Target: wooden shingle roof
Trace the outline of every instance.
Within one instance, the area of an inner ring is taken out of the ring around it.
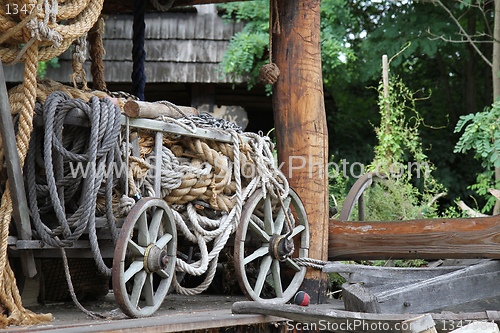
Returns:
[[[217,13],[177,12],[167,13],[147,13],[145,17],[146,30],[145,35],[146,40],[145,45],[146,56],[145,69],[147,83],[167,82],[172,83],[229,83],[229,78],[223,75],[218,68],[233,33],[242,30],[243,23],[227,22]],[[110,15],[106,20],[103,38],[103,43],[106,53],[103,58],[105,70],[105,81],[111,83],[131,83],[132,63],[132,15]],[[59,57],[60,68],[48,68],[46,77],[61,82],[71,82],[69,77],[72,73],[71,62],[71,54],[69,50]],[[23,65],[19,64],[12,67],[5,67],[6,80],[13,82],[22,81]],[[90,64],[88,60],[84,66],[87,74],[87,79],[90,83],[92,79],[90,73]]]

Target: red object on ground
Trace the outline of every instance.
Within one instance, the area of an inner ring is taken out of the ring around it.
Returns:
[[[309,304],[310,299],[308,294],[307,293],[303,291],[298,291],[300,292],[297,292],[294,298],[294,303],[297,305],[304,306],[308,306]]]

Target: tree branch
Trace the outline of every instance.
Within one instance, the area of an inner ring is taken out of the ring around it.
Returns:
[[[493,40],[487,41],[479,41],[470,39],[454,40],[450,39],[452,38],[447,38],[442,35],[439,36],[434,34],[430,31],[430,28],[428,28],[427,31],[431,36],[434,36],[434,38],[428,38],[431,40],[438,40],[438,39],[442,40],[446,42],[455,43],[470,43],[471,41],[474,43],[493,43]],[[463,36],[462,34],[458,34],[464,37],[468,37],[467,36]],[[479,36],[474,36],[477,37],[481,37]]]
[[[468,42],[474,49],[485,62],[492,68],[492,64],[490,60],[480,51],[475,43],[470,37],[450,10],[439,0],[431,0],[433,3],[438,5],[444,9],[455,23],[458,27],[462,35],[466,38],[466,42]],[[444,37],[440,39],[447,40]]]

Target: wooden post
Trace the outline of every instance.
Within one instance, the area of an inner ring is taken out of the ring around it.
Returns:
[[[296,190],[304,203],[310,225],[310,238],[309,257],[323,260],[327,260],[328,232],[328,178],[325,172],[328,150],[328,140],[322,81],[320,39],[320,0],[277,0],[281,29],[281,34],[273,33],[273,55],[281,73],[274,87],[273,97],[278,156],[279,161],[284,163],[281,169],[289,180],[290,186]],[[326,303],[327,275],[316,269],[309,268],[301,289],[310,294],[311,303]]]
[[[385,106],[387,110],[386,109],[385,121],[386,119],[385,130],[386,135],[390,135],[390,128],[389,126],[391,113],[390,112],[390,104],[388,100],[389,96],[389,82],[388,71],[389,73],[388,59],[387,55],[383,55],[382,58],[383,76],[383,88],[384,98],[386,99]],[[392,154],[391,154],[390,150],[386,150],[386,158],[389,163]]]

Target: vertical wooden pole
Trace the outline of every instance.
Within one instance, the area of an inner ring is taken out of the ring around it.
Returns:
[[[390,111],[390,104],[388,100],[389,96],[389,79],[388,74],[389,70],[388,59],[387,55],[383,55],[382,58],[382,65],[383,71],[382,75],[383,79],[383,89],[384,97],[386,100],[385,104],[387,111],[386,109],[386,114],[385,119],[386,117],[385,132],[388,136],[390,132],[390,126],[389,128],[391,112]],[[388,149],[385,154],[386,156],[387,161],[390,161],[391,157],[391,153]]]
[[[309,257],[327,261],[328,245],[328,178],[325,172],[328,150],[328,139],[322,80],[320,40],[320,8],[321,0],[278,0],[278,10],[280,15],[281,33],[273,35],[273,50],[274,60],[281,72],[273,92],[274,115],[277,140],[278,160],[284,163],[282,170],[289,180],[290,184],[298,193],[305,205],[310,225],[310,240]],[[316,269],[309,268],[301,289],[309,294],[312,303],[324,303],[326,299],[327,275]]]

